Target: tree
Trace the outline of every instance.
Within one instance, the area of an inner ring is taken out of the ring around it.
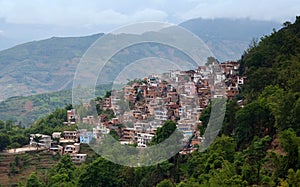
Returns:
[[[0,121],[0,129],[4,129],[5,128],[5,124],[1,119]]]
[[[300,168],[300,137],[297,137],[295,132],[293,129],[289,129],[282,132],[281,131],[279,135],[280,139],[280,142],[284,150],[287,154],[286,158],[285,159],[285,166],[283,169],[286,171],[291,168],[295,169]]]
[[[26,187],[42,187],[44,186],[40,180],[39,179],[36,173],[34,172],[27,178]]]
[[[10,139],[8,135],[1,133],[0,134],[0,151],[3,151],[10,143]]]
[[[222,130],[221,128],[220,134],[223,134],[228,136],[233,134],[234,127],[236,123],[235,119],[235,115],[238,110],[238,105],[236,100],[235,99],[233,100],[228,100],[226,107],[225,117],[222,126]],[[208,116],[207,121],[209,118]]]
[[[113,130],[110,130],[109,134],[114,138],[117,140],[119,140],[119,136],[116,130],[115,129],[111,129]]]
[[[205,65],[207,66],[215,64],[218,64],[219,63],[217,59],[213,57],[211,57],[211,56],[207,58],[207,61]]]
[[[52,186],[74,186],[76,183],[76,179],[74,175],[74,170],[75,172],[76,168],[70,156],[71,155],[65,155],[63,156],[62,156],[58,164],[53,167],[50,172],[50,177],[49,184]],[[61,184],[63,183],[64,185]]]
[[[73,105],[69,103],[70,104],[65,104],[65,108],[66,110],[70,110],[73,109]]]
[[[265,137],[260,139],[260,138],[255,137],[252,144],[247,148],[245,156],[246,156],[246,167],[248,167],[247,170],[249,170],[251,173],[251,177],[247,176],[244,176],[244,180],[248,180],[249,184],[253,184],[254,182],[258,185],[259,184],[261,179],[260,174],[261,168],[264,162],[263,158],[264,159],[265,158],[267,149],[268,149],[269,142],[272,140],[270,136],[265,136]],[[255,172],[256,174],[256,175],[254,174]]]
[[[156,134],[151,140],[150,145],[153,145],[158,144],[162,142],[170,136],[175,130],[177,128],[176,123],[177,122],[171,121],[166,121],[161,128],[157,128],[157,130]]]
[[[202,123],[202,125],[198,127],[200,131],[200,134],[203,135],[207,127],[209,120],[211,112],[211,105],[208,106],[208,107],[203,110],[199,119]]]
[[[11,130],[13,126],[13,121],[12,120],[8,120],[7,119],[6,123],[5,127],[6,125],[6,130]]]
[[[99,186],[114,187],[123,186],[124,180],[125,179],[121,178],[123,169],[122,170],[122,166],[113,163],[108,161],[101,157],[100,157],[86,167],[80,175],[79,178],[79,186],[86,187]]]
[[[300,170],[297,170],[296,173],[293,169],[289,169],[288,172],[288,176],[286,180],[281,180],[280,182],[280,186],[278,187],[296,187],[300,186]]]
[[[33,140],[36,144],[36,145],[37,151],[40,146],[41,140],[42,140],[42,136],[34,135]]]
[[[217,152],[222,155],[223,158],[231,162],[235,161],[234,160],[236,145],[236,143],[232,137],[227,137],[229,136],[222,135],[221,137],[217,137],[210,147],[210,150],[214,152]]]
[[[164,179],[164,180],[160,182],[155,186],[158,187],[173,187],[174,186],[170,180]]]
[[[237,142],[238,148],[244,148],[251,143],[255,135],[259,137],[263,137],[268,134],[269,134],[273,127],[274,122],[274,118],[273,117],[268,109],[268,108],[261,106],[260,102],[258,101],[253,101],[245,106],[245,107],[237,111],[235,117],[236,125],[234,130],[235,136],[235,138]]]
[[[22,146],[27,145],[29,143],[29,139],[23,135],[19,134],[14,136],[11,138],[12,143],[17,143],[21,145]]]

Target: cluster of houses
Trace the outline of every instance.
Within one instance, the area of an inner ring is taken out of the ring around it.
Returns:
[[[238,76],[239,63],[235,62],[226,62],[219,64],[212,64],[208,66],[199,66],[196,70],[182,71],[173,71],[160,75],[153,74],[131,85],[127,85],[120,90],[114,90],[110,96],[101,100],[96,103],[104,110],[113,110],[115,117],[109,119],[99,115],[99,119],[93,116],[88,116],[80,117],[76,114],[74,109],[67,111],[68,120],[64,124],[70,126],[75,125],[77,122],[89,125],[90,129],[81,129],[74,131],[54,132],[52,136],[35,134],[31,135],[31,139],[30,144],[37,144],[34,137],[38,135],[42,137],[38,144],[47,148],[53,153],[64,154],[69,154],[74,162],[84,162],[87,156],[86,154],[79,154],[80,144],[88,144],[92,141],[100,140],[104,134],[109,134],[113,129],[118,133],[120,144],[136,144],[138,148],[146,147],[156,133],[157,129],[167,120],[172,120],[177,122],[177,128],[182,132],[183,136],[182,144],[185,148],[190,150],[200,145],[202,139],[198,128],[202,123],[199,119],[201,113],[209,104],[211,99],[221,97],[233,98],[238,95],[240,86],[244,84],[246,77]]]
[[[81,154],[79,153],[80,149],[80,131],[76,130],[77,131],[70,131],[56,132],[52,133],[52,136],[48,135],[40,134],[31,134],[30,137],[30,145],[33,146],[37,147],[41,147],[45,149],[54,154],[65,155],[65,154],[69,154],[74,163],[84,163],[87,157],[87,154]],[[75,120],[75,110],[73,109],[67,111],[67,122],[64,122],[64,124],[69,126],[72,125],[76,125]]]
[[[156,133],[157,129],[167,120],[172,120],[177,122],[177,128],[183,133],[184,137],[182,142],[183,146],[190,147],[194,147],[200,144],[202,139],[198,127],[203,124],[199,119],[204,108],[208,107],[211,99],[220,97],[235,98],[239,93],[240,86],[244,84],[246,77],[238,76],[239,63],[235,62],[227,62],[219,64],[212,64],[208,66],[199,66],[196,70],[182,71],[171,71],[161,75],[154,74],[132,84],[124,86],[122,90],[114,90],[110,96],[97,102],[103,110],[109,109],[113,111],[116,117],[109,120],[103,116],[99,115],[99,121],[95,120],[93,116],[88,116],[81,119],[81,122],[92,125],[93,131],[86,131],[85,134],[97,139],[101,137],[96,129],[100,129],[107,134],[112,130],[116,130],[121,144],[136,144],[138,148],[146,147]],[[122,123],[122,128],[115,126]]]

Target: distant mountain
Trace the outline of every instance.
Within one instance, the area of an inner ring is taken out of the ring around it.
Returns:
[[[49,39],[22,44],[6,50],[0,51],[0,100],[7,100],[4,102],[0,102],[0,119],[6,120],[11,118],[15,121],[21,121],[25,124],[31,123],[37,118],[47,114],[57,107],[63,107],[64,103],[71,103],[71,89],[76,68],[79,62],[80,58],[85,52],[102,34],[81,37],[53,37]],[[273,22],[259,21],[254,21],[246,19],[233,20],[227,19],[217,19],[213,20],[195,19],[179,24],[197,35],[210,47],[212,51],[220,61],[239,59],[243,51],[247,48],[252,38],[258,38],[271,32],[273,28],[277,28],[281,25]],[[182,59],[184,55],[173,49],[150,44],[142,46],[138,45],[121,51],[111,60],[115,61],[102,70],[106,73],[107,77],[102,77],[103,82],[98,83],[107,83],[116,72],[111,71],[112,67],[121,69],[132,61],[136,61],[141,57],[149,56],[149,57],[161,54],[165,57],[170,57],[174,63],[180,58]],[[131,50],[130,56],[128,56],[128,50]],[[52,94],[42,94],[50,92]],[[24,96],[37,95],[30,97]],[[6,98],[13,97],[9,99]]]
[[[252,39],[259,39],[265,35],[270,35],[274,28],[278,30],[281,26],[281,23],[270,21],[262,21],[246,19],[228,19],[224,18],[210,19],[205,19],[200,18],[196,19],[189,20],[179,25],[189,30],[198,36],[208,45],[211,50],[215,55],[219,61],[236,60],[240,58],[243,52],[249,45]]]
[[[63,38],[55,37],[48,39],[39,41],[35,41],[19,45],[9,49],[0,52],[0,100],[3,100],[10,96],[18,96],[23,95],[23,96],[41,93],[63,90],[71,87],[75,71],[80,58],[92,43],[96,41],[103,34],[98,34],[96,35],[81,37],[73,37]]]
[[[81,37],[70,37],[66,38],[58,37],[54,37],[49,39],[22,44],[6,50],[0,51],[0,101],[13,96],[25,96],[62,90],[71,89],[75,71],[81,57],[91,44],[104,34],[96,34],[96,35]],[[200,37],[208,45],[219,61],[232,60],[239,59],[242,53],[248,46],[252,38],[258,38],[271,32],[273,28],[277,28],[281,25],[275,22],[261,21],[255,21],[247,19],[240,19],[236,20],[226,19],[193,19],[180,24]],[[133,59],[127,55],[125,61]],[[136,57],[140,54],[134,54]]]

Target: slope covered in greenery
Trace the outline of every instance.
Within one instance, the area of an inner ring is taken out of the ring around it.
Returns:
[[[66,91],[61,91],[49,93],[33,95],[25,97],[17,96],[19,97],[12,97],[4,101],[0,102],[0,119],[4,121],[11,120],[16,123],[19,123],[25,126],[32,124],[38,119],[47,115],[54,111],[55,109],[64,107],[68,104],[72,103],[72,90],[64,90]],[[104,95],[106,91],[111,89],[111,85],[108,84],[104,85],[103,84],[96,87],[96,96],[100,96]]]
[[[16,96],[23,96],[62,90],[71,88],[72,82],[77,65],[81,57],[91,44],[97,40],[103,34],[99,34],[95,35],[82,37],[72,37],[66,38],[52,37],[52,38],[40,41],[35,41],[16,46],[6,50],[0,51],[0,87],[1,91],[0,100],[3,100],[9,97]]]

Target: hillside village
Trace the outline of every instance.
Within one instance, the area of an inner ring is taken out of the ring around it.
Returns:
[[[198,127],[203,124],[199,119],[203,110],[208,107],[212,98],[227,97],[228,99],[236,97],[239,93],[240,86],[246,81],[246,77],[241,77],[237,75],[239,66],[238,62],[227,62],[223,63],[214,63],[208,66],[199,66],[196,70],[182,71],[171,71],[162,75],[151,75],[141,80],[137,80],[127,85],[121,90],[114,90],[106,97],[98,99],[96,103],[98,107],[102,111],[113,111],[113,115],[108,116],[106,112],[99,113],[98,119],[93,116],[82,116],[73,109],[67,111],[67,120],[64,125],[70,127],[78,127],[73,131],[54,132],[51,136],[43,134],[30,134],[30,146],[56,154],[62,155],[69,154],[75,163],[83,163],[86,159],[88,155],[80,152],[80,144],[88,144],[92,141],[101,141],[104,135],[109,134],[114,131],[121,144],[129,144],[134,145],[139,148],[147,147],[151,140],[155,135],[158,128],[161,128],[163,123],[168,120],[172,120],[177,122],[177,127],[183,134],[182,146],[185,148],[179,153],[183,154],[190,153],[200,145],[202,138],[201,133]],[[91,104],[86,103],[83,106],[87,111]],[[241,99],[238,103],[243,104]],[[35,149],[26,149],[28,151]]]

